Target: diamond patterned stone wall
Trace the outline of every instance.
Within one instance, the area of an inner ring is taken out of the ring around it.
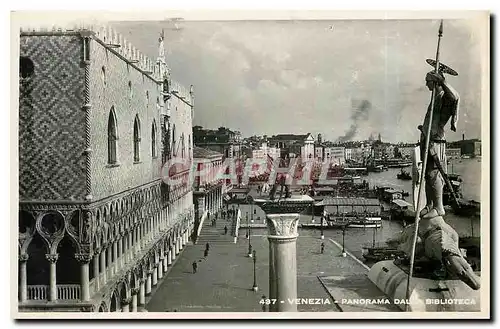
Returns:
[[[83,153],[85,148],[85,113],[82,109],[83,104],[84,76],[82,61],[82,51],[83,43],[81,37],[76,35],[20,35],[20,55],[28,58],[35,64],[32,76],[20,80],[19,121],[19,190],[20,200],[82,200],[85,195],[85,157]]]

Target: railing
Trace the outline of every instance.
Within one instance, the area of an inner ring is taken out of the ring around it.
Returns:
[[[57,285],[57,298],[60,300],[79,300],[80,298],[80,285],[76,284],[68,284],[64,285]]]
[[[27,287],[27,299],[30,300],[47,300],[49,287],[48,285],[30,285],[28,286]]]
[[[80,284],[66,284],[64,285],[57,285],[57,300],[80,300]],[[27,300],[48,300],[48,296],[49,286],[47,285],[28,285],[27,288]]]

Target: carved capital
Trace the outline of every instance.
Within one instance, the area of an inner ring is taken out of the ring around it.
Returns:
[[[132,288],[131,291],[132,296],[133,295],[137,295],[139,292],[139,288]]]
[[[26,262],[28,260],[29,256],[28,254],[24,253],[23,253],[19,255],[19,261],[22,262]]]
[[[131,303],[131,297],[127,297],[129,298],[122,298],[121,303],[122,307],[123,306],[127,305]]]
[[[51,263],[53,263],[57,262],[58,258],[59,255],[57,254],[45,254],[46,259]]]
[[[92,255],[90,254],[75,254],[75,257],[78,262],[83,263],[89,263],[92,258]]]
[[[151,275],[156,271],[153,269],[149,270],[147,272],[148,275]]]
[[[266,215],[267,221],[267,225],[269,232],[270,236],[277,236],[285,238],[294,238],[298,236],[298,228],[299,214],[272,214]]]

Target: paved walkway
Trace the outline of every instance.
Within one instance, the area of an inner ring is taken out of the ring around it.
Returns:
[[[210,221],[206,221],[196,245],[188,244],[166,277],[149,300],[146,309],[151,312],[177,311],[182,312],[262,312],[262,306],[259,302],[262,295],[269,296],[268,281],[269,257],[267,229],[252,229],[250,242],[257,253],[256,270],[258,292],[252,291],[253,279],[253,259],[247,256],[249,240],[245,238],[246,229],[241,229],[238,241],[234,245],[232,236],[224,234],[224,225],[230,226],[229,221],[222,220],[219,215],[216,228],[210,225]],[[340,257],[341,250],[327,238],[320,240],[315,232],[308,230],[300,230],[297,242],[297,298],[318,298],[329,301],[329,304],[309,305],[298,305],[298,312],[337,312],[341,310],[334,302],[340,296],[333,296],[329,293],[339,291],[327,286],[333,281],[323,277],[346,277],[354,273],[366,275],[367,269],[349,257]],[[203,255],[207,241],[210,245],[210,252],[206,260]],[[195,260],[198,265],[197,273],[193,273],[192,264]],[[321,242],[325,243],[324,255],[320,253]],[[366,289],[377,289],[374,285]],[[372,291],[371,295],[381,293]]]

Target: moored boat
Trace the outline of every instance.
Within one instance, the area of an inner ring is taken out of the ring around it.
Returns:
[[[410,173],[402,169],[401,169],[400,173],[397,174],[397,178],[403,180],[412,180],[412,177]]]
[[[362,256],[368,261],[376,262],[386,260],[388,260],[405,257],[404,252],[400,251],[395,247],[383,246],[362,246]]]

